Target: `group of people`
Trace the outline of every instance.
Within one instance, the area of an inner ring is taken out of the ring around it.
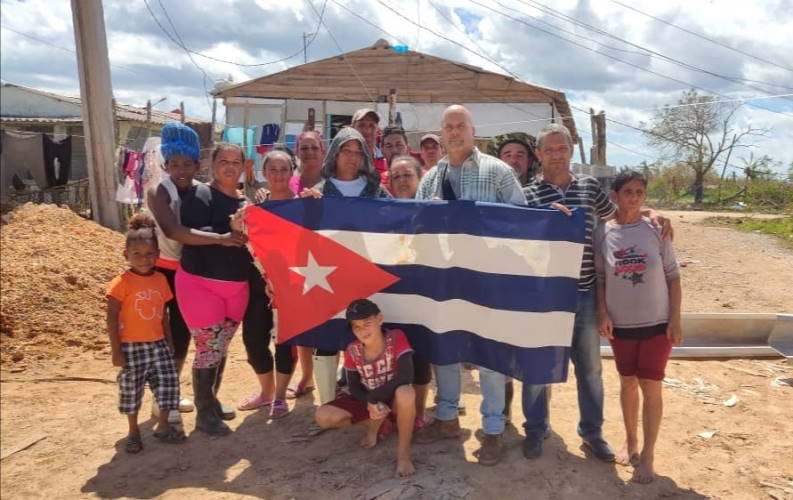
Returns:
[[[369,448],[397,427],[397,475],[413,474],[410,445],[460,437],[461,364],[435,365],[413,351],[403,331],[382,329],[387,312],[365,298],[350,303],[345,316],[355,339],[344,352],[344,376],[338,381],[339,352],[275,344],[273,357],[269,347],[278,293],[256,268],[246,247],[242,207],[247,203],[303,197],[362,197],[483,201],[562,210],[579,209],[586,213],[586,231],[571,352],[577,385],[580,416],[578,432],[585,446],[599,459],[634,466],[635,480],[648,483],[653,477],[653,453],[662,414],[661,382],[672,345],[680,343],[680,283],[668,220],[645,208],[647,180],[636,171],[619,174],[608,195],[594,178],[572,173],[573,138],[565,126],[551,123],[539,133],[535,146],[514,137],[498,145],[500,159],[477,150],[472,116],[463,105],[451,105],[442,113],[440,137],[431,133],[420,138],[420,152],[411,152],[403,129],[388,126],[379,134],[379,116],[372,108],[356,111],[351,126],[340,129],[327,147],[318,131],[306,131],[297,138],[296,158],[285,148],[272,149],[262,161],[266,187],[244,194],[239,185],[245,159],[242,147],[227,143],[218,144],[212,155],[212,180],[208,184],[197,182],[199,142],[193,130],[175,122],[162,129],[162,151],[168,175],[146,195],[153,219],[139,213],[130,220],[124,254],[131,267],[108,286],[108,325],[115,366],[119,366],[120,412],[129,416],[126,450],[135,454],[144,446],[136,423],[145,382],[155,394],[158,423],[154,437],[171,444],[185,439],[178,412],[192,410],[193,402],[180,397],[179,380],[191,337],[196,351],[192,369],[197,429],[211,435],[229,434],[228,420],[236,413],[217,400],[230,342],[240,323],[248,359],[260,386],[238,404],[238,410],[266,410],[274,420],[290,414],[287,398],[301,397],[317,387],[320,405],[314,416],[320,430],[360,423],[366,427],[361,445]],[[495,370],[479,367],[483,442],[476,455],[482,465],[498,464],[503,453],[503,436],[514,389],[511,379]],[[616,454],[602,434],[604,395],[598,334],[610,341],[620,376],[626,443]],[[550,386],[524,384],[522,394],[525,435],[522,454],[531,460],[542,455],[543,440],[549,436]],[[425,418],[425,405],[433,371],[437,386],[435,419]],[[639,390],[643,395],[643,447],[638,446]],[[301,366],[301,380],[289,385],[298,360]],[[541,172],[533,178],[533,164],[541,164]]]

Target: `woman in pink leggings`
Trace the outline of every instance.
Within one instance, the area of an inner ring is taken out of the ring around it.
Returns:
[[[216,396],[222,377],[228,346],[244,314],[248,301],[248,277],[252,261],[246,248],[217,245],[195,245],[185,244],[175,279],[177,299],[181,311],[195,344],[196,354],[193,366],[193,380],[198,429],[212,435],[225,435],[231,431],[223,421],[223,409]],[[221,143],[212,154],[212,183],[199,185],[181,200],[181,224],[186,227],[221,234],[231,232],[230,217],[244,205],[245,199],[237,190],[238,180],[243,172],[244,154],[238,145]]]

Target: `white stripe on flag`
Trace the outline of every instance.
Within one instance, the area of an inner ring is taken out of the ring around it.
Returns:
[[[575,314],[570,312],[559,311],[547,312],[528,312],[491,309],[467,301],[456,299],[441,302],[417,295],[410,295],[377,293],[368,298],[377,304],[383,312],[386,322],[422,325],[437,333],[459,330],[471,332],[485,338],[519,347],[530,348],[549,346],[570,347]],[[343,319],[346,311],[342,311],[335,317]]]
[[[579,278],[583,249],[581,244],[563,241],[527,240],[478,236],[463,234],[403,234],[360,232],[336,230],[318,230],[317,232],[343,245],[353,251],[379,265],[396,265],[419,264],[442,269],[456,267],[467,268],[475,271],[499,274],[544,277],[562,277]]]

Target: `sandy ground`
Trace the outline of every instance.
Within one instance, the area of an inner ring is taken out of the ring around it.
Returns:
[[[665,397],[665,418],[657,450],[655,483],[646,486],[630,483],[631,470],[586,457],[576,433],[577,409],[574,378],[554,389],[551,419],[553,432],[540,459],[528,462],[521,455],[522,424],[519,389],[512,407],[516,426],[507,427],[505,460],[493,468],[479,466],[474,459],[479,425],[477,372],[464,371],[464,401],[468,409],[461,422],[466,431],[463,440],[413,447],[418,474],[407,480],[392,480],[395,437],[368,451],[357,447],[359,428],[330,431],[311,439],[303,437],[313,415],[313,395],[297,400],[292,414],[281,421],[270,421],[261,413],[241,413],[231,424],[235,431],[230,437],[215,439],[193,433],[184,445],[162,445],[150,437],[151,420],[143,425],[145,450],[132,457],[122,451],[126,422],[116,411],[115,371],[106,352],[75,353],[71,350],[53,361],[2,366],[0,373],[0,466],[0,495],[4,498],[127,498],[408,499],[551,498],[556,499],[643,498],[793,498],[793,434],[789,428],[793,411],[793,388],[774,381],[793,377],[793,366],[780,360],[670,361]],[[693,224],[702,213],[670,212],[677,229],[676,242],[683,268],[686,311],[793,312],[793,296],[788,287],[793,252],[779,248],[770,237]],[[221,399],[232,404],[255,388],[254,376],[247,365],[240,338],[234,340]],[[606,401],[605,437],[616,446],[623,439],[617,377],[612,360],[603,360]],[[194,428],[194,414],[184,414],[187,432]],[[722,404],[734,395],[738,401],[733,407]],[[183,382],[184,393],[193,393],[189,381]],[[710,439],[699,435],[716,430]]]

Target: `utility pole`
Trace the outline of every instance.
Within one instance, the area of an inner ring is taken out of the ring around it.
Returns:
[[[304,63],[307,63],[307,40],[311,35],[312,34],[308,33],[303,32],[302,37],[303,35],[303,45],[304,59]]]
[[[115,145],[114,136],[113,98],[103,10],[101,0],[71,0],[82,104],[82,115],[88,164],[89,181],[92,211],[92,218],[103,226],[120,230],[120,211],[115,199],[117,180],[114,158]]]

